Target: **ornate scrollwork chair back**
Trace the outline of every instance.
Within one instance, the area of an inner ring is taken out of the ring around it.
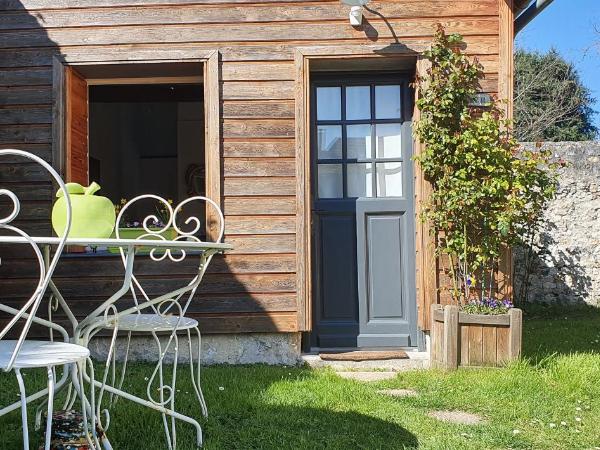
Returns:
[[[175,409],[176,378],[179,353],[179,334],[187,338],[190,370],[193,387],[203,416],[207,417],[207,409],[200,385],[201,336],[197,320],[185,317],[215,251],[187,252],[182,249],[177,250],[148,248],[148,259],[155,263],[181,264],[186,258],[198,258],[198,266],[189,274],[191,279],[182,279],[182,286],[168,294],[150,292],[144,285],[147,277],[132,275],[129,289],[135,306],[119,312],[111,327],[127,334],[124,362],[118,382],[114,374],[112,382],[121,390],[125,379],[132,333],[151,334],[158,351],[158,361],[147,383],[147,398],[157,409],[169,406],[171,410]],[[155,210],[141,220],[136,220],[134,226],[142,229],[136,240],[184,241],[221,243],[224,233],[224,216],[218,204],[204,196],[190,197],[174,207],[170,202],[159,196],[150,194],[138,196],[121,206],[117,217],[116,238],[124,238],[124,227],[129,216],[139,217],[139,210],[152,204]],[[176,433],[175,420],[172,415],[170,427],[167,417],[163,411],[163,422],[168,448],[172,450],[176,448]],[[167,369],[163,366],[167,353],[173,356],[173,367],[170,381],[166,377]],[[123,265],[127,265],[128,259],[122,247],[120,251]],[[159,334],[169,334],[166,343],[159,338]],[[112,347],[109,353],[115,360],[118,354]],[[192,332],[197,339],[197,347],[193,349]],[[198,445],[203,441],[199,430],[197,439]],[[201,430],[199,424],[195,428]]]
[[[12,235],[22,238],[17,245],[26,245],[32,248],[37,259],[39,274],[36,285],[32,294],[19,310],[0,304],[0,310],[13,316],[0,332],[0,340],[5,339],[11,330],[15,329],[19,324],[23,324],[22,329],[15,334],[19,336],[7,365],[3,369],[8,372],[12,369],[32,324],[36,321],[36,314],[42,301],[67,240],[71,224],[71,204],[65,184],[54,168],[40,157],[18,149],[5,149],[0,151],[0,159],[7,156],[16,156],[39,164],[48,171],[52,178],[64,195],[66,200],[66,211],[67,217],[65,230],[59,238],[59,242],[53,255],[45,262],[43,251],[30,235],[17,226],[12,224],[19,214],[21,209],[21,205],[19,199],[11,190],[0,188],[0,196],[8,197],[12,205],[12,211],[5,217],[0,217],[0,230],[8,231]],[[11,236],[0,236],[0,243],[10,243]]]
[[[96,423],[93,413],[89,408],[79,371],[77,365],[89,359],[89,350],[85,347],[70,343],[67,331],[59,325],[37,316],[39,308],[51,283],[51,279],[66,244],[71,227],[72,211],[70,197],[64,182],[54,168],[40,157],[24,151],[15,149],[2,149],[0,153],[0,160],[9,157],[16,157],[30,163],[37,163],[50,174],[50,180],[57,185],[65,198],[66,216],[66,224],[59,238],[32,236],[15,224],[21,209],[21,203],[13,191],[0,186],[0,196],[9,199],[9,212],[7,216],[0,215],[0,245],[0,252],[8,246],[19,248],[27,246],[33,250],[39,273],[33,292],[19,309],[0,303],[0,312],[8,315],[9,321],[0,331],[0,368],[5,371],[15,371],[20,393],[20,401],[0,409],[0,417],[20,407],[21,411],[23,439],[23,449],[29,450],[27,406],[31,401],[42,399],[47,403],[47,413],[44,450],[49,450],[52,436],[53,401],[55,392],[65,387],[71,373],[75,379],[79,375],[79,382],[75,388],[80,399],[83,412],[85,435],[90,448],[99,449],[100,445],[94,426],[89,432],[87,414],[91,412],[90,423]],[[27,396],[21,369],[47,368],[48,388]],[[50,330],[50,341],[26,339],[34,323]],[[55,367],[63,366],[63,376],[56,381]],[[54,342],[52,332],[57,332],[62,335],[64,342]],[[38,425],[41,412],[42,402],[36,415],[36,425]],[[70,390],[67,396],[75,399]],[[54,254],[50,250],[51,245],[54,249]]]
[[[136,197],[120,207],[117,217],[115,234],[118,239],[123,238],[123,232],[131,222],[127,222],[127,218],[132,210],[139,210],[139,205],[145,203],[146,208],[150,200],[154,205],[156,210],[134,224],[143,230],[136,240],[173,240],[178,241],[185,240],[199,242],[208,242],[221,243],[224,233],[224,219],[221,209],[213,200],[203,196],[190,197],[173,207],[172,202],[154,194],[144,194]],[[189,286],[195,286],[176,298],[177,302],[186,297],[185,303],[181,307],[180,314],[185,314],[199,282],[205,268],[211,262],[212,254],[205,257],[200,254],[198,270],[189,282]],[[175,263],[182,262],[189,256],[185,250],[161,250],[154,248],[149,250],[149,259],[155,262],[169,261]],[[134,275],[132,279],[131,292],[136,306],[143,302],[151,302],[151,297],[147,293],[140,278]],[[204,221],[194,215],[189,215],[180,219],[194,202],[203,202],[206,206],[203,211],[206,217]],[[208,219],[215,216],[218,220],[218,227],[215,231],[208,225]],[[156,314],[160,314],[163,307],[152,305],[148,307]],[[170,311],[174,306],[173,299],[169,299],[166,310]],[[211,232],[217,236],[213,239],[203,239],[202,233],[207,237]],[[121,247],[120,251],[123,263],[126,264],[126,255]]]

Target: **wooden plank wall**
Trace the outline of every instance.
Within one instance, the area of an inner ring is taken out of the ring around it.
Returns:
[[[223,205],[226,218],[226,241],[235,245],[235,251],[214,263],[194,312],[201,320],[205,332],[298,330],[297,313],[304,300],[297,298],[295,217],[296,205],[293,49],[300,46],[384,43],[428,43],[437,22],[465,36],[468,53],[481,59],[487,75],[482,90],[498,93],[499,43],[499,0],[407,0],[371,1],[362,28],[352,28],[348,22],[349,8],[336,0],[65,0],[5,0],[0,3],[0,147],[16,147],[34,152],[50,161],[52,138],[52,57],[58,54],[90,53],[125,59],[132,48],[156,57],[165,49],[216,49],[221,55]],[[82,312],[102,300],[118,283],[118,262],[104,257],[89,263],[75,257],[60,266],[59,285]],[[24,204],[21,218],[33,232],[47,231],[51,191],[47,177],[32,165],[15,166],[12,161],[1,161],[0,179],[21,194]],[[11,277],[0,296],[15,303],[28,294],[25,278],[34,276],[23,263],[6,261],[0,269],[0,276]],[[158,270],[149,261],[141,261],[140,270],[151,277],[152,292],[159,293],[193,269],[190,263]]]

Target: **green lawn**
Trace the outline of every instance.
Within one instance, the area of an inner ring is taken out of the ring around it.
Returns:
[[[551,311],[551,319],[547,318],[548,312],[525,315],[524,360],[504,369],[461,370],[447,374],[437,371],[417,371],[398,375],[395,379],[374,384],[364,384],[340,379],[331,371],[284,367],[211,367],[203,371],[203,384],[211,417],[203,423],[206,449],[392,449],[411,448],[440,449],[477,448],[594,449],[600,446],[600,312],[580,309]],[[116,450],[165,449],[160,414],[120,400],[113,412],[109,435]],[[428,412],[436,409],[459,409],[479,414],[487,418],[487,425],[464,426],[441,423],[427,416]],[[17,412],[0,419],[0,449],[20,449],[20,418]],[[178,406],[183,413],[194,414],[195,405],[186,373],[182,370]],[[0,405],[17,399],[13,376],[1,375],[0,380]],[[380,388],[412,388],[420,392],[416,398],[390,398],[377,393]],[[141,383],[150,366],[135,365],[127,389],[143,393]],[[193,449],[193,433],[189,426],[180,425],[178,437],[178,449]],[[29,372],[25,381],[31,386],[40,383],[43,377]]]

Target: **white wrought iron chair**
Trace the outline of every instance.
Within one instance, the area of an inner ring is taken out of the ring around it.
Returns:
[[[47,410],[45,450],[50,449],[54,397],[56,390],[63,388],[67,383],[70,375],[82,405],[85,432],[88,443],[92,448],[101,449],[94,425],[88,431],[88,413],[91,413],[90,423],[95,425],[95,419],[85,395],[81,373],[76,367],[89,358],[89,351],[86,347],[70,343],[68,334],[64,328],[47,320],[36,317],[39,308],[65,245],[71,225],[71,206],[66,187],[60,176],[47,162],[36,156],[24,151],[13,149],[0,150],[0,157],[11,156],[21,157],[39,164],[48,171],[65,195],[67,207],[67,225],[63,234],[56,242],[56,250],[51,257],[47,247],[43,248],[39,242],[44,239],[32,237],[24,231],[11,224],[18,216],[20,211],[20,203],[18,197],[9,189],[0,189],[0,196],[8,197],[12,205],[12,211],[5,217],[0,217],[0,244],[13,245],[29,245],[37,258],[39,277],[32,296],[18,309],[0,303],[0,311],[12,317],[0,332],[0,367],[4,372],[14,371],[20,391],[20,401],[0,410],[1,416],[21,407],[23,449],[29,450],[29,441],[27,417],[27,403],[41,399],[47,400]],[[46,367],[48,380],[47,388],[34,394],[27,396],[21,370]],[[33,323],[49,329],[62,335],[64,342],[47,341],[26,339]],[[55,367],[64,367],[62,376],[57,382]],[[9,332],[13,332],[18,339],[8,339]]]
[[[122,310],[118,315],[118,328],[120,332],[128,332],[122,369],[117,382],[114,367],[116,363],[117,353],[113,347],[110,352],[113,358],[113,384],[117,383],[117,389],[122,390],[126,374],[132,334],[150,334],[156,344],[158,352],[158,361],[152,374],[149,378],[146,391],[149,401],[160,407],[169,405],[171,410],[175,411],[175,401],[180,334],[187,338],[190,373],[195,394],[199,404],[201,414],[206,418],[208,413],[200,382],[201,350],[201,335],[197,320],[185,316],[212,258],[213,254],[188,255],[182,250],[177,254],[170,250],[159,251],[153,248],[149,253],[149,258],[155,262],[167,261],[181,262],[188,257],[197,257],[199,264],[192,280],[176,294],[158,302],[149,295],[143,285],[143,280],[132,274],[130,290],[134,305],[126,315]],[[203,242],[198,235],[202,230],[202,220],[194,216],[188,217],[183,224],[178,223],[178,215],[193,202],[204,202],[207,211],[210,207],[219,219],[217,238],[211,242],[220,243],[224,233],[224,217],[218,205],[210,199],[202,196],[188,198],[173,209],[170,203],[159,196],[149,194],[139,196],[131,200],[121,208],[117,218],[116,237],[120,238],[119,226],[130,209],[140,202],[150,200],[159,203],[168,214],[168,220],[157,228],[152,225],[160,221],[155,214],[150,214],[141,223],[145,232],[136,239],[167,239],[163,234],[172,226],[178,235],[173,240],[192,240],[198,242]],[[168,448],[172,450],[176,448],[176,440],[175,415],[170,415],[170,428],[166,414],[162,412],[163,422]],[[164,374],[164,362],[170,351],[174,357],[170,383],[166,382]],[[122,264],[127,265],[126,256],[121,248]],[[197,339],[197,346],[194,352],[192,341],[193,334]],[[161,342],[160,335],[168,336],[166,343]],[[153,388],[158,390],[158,399],[152,395]],[[198,438],[198,444],[201,445],[201,434]],[[106,328],[113,328],[112,323]]]

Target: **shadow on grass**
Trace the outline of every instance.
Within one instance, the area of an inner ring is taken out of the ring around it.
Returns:
[[[523,357],[536,363],[551,356],[569,355],[575,353],[600,353],[600,309],[590,306],[581,305],[573,306],[565,306],[553,305],[549,306],[535,305],[525,305],[524,310],[523,335]]]
[[[347,449],[351,448],[378,449],[418,448],[418,439],[393,420],[386,420],[364,413],[362,392],[349,391],[343,382],[322,372],[316,373],[308,369],[259,366],[218,366],[204,369],[202,383],[209,410],[209,420],[200,421],[204,432],[204,449]],[[107,432],[113,447],[120,450],[157,449],[167,448],[160,413],[122,399],[111,410],[111,426]],[[21,441],[19,411],[0,418],[0,449],[19,448]],[[177,411],[190,416],[201,417],[188,374],[178,375]],[[133,364],[124,386],[124,390],[145,398],[145,377],[154,366],[146,364]],[[178,421],[177,450],[194,450],[195,435],[191,426]],[[0,386],[4,387],[0,400],[12,400],[16,387],[7,377],[15,378],[12,374],[0,374]],[[43,383],[44,373],[32,371],[27,377],[28,384],[33,388]]]
[[[341,449],[360,448],[369,449],[374,448],[385,449],[418,448],[418,442],[415,436],[403,428],[396,424],[355,412],[305,407],[279,406],[261,406],[253,415],[236,412],[223,412],[209,422],[207,429],[207,449],[255,448],[266,449]],[[227,428],[229,433],[218,432],[218,428]]]

